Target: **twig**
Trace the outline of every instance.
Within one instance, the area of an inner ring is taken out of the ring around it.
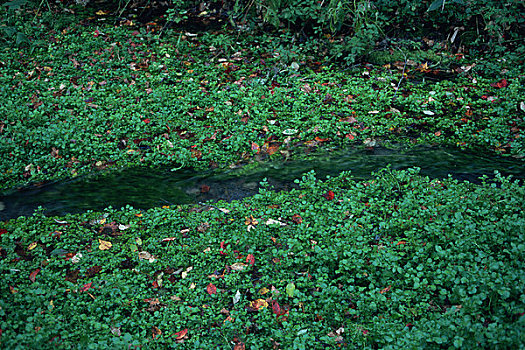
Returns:
[[[394,100],[399,90],[400,85],[403,80],[405,75],[405,71],[407,63],[407,58],[406,54],[402,51],[400,50],[403,54],[405,59],[402,74],[402,76],[397,85],[395,93],[392,99],[393,100]]]

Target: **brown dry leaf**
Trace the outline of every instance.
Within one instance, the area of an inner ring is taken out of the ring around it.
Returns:
[[[156,337],[161,335],[162,333],[162,331],[158,328],[154,326],[152,328],[152,338],[155,339]]]
[[[108,250],[112,247],[112,243],[108,241],[106,241],[99,239],[99,249],[102,250]]]

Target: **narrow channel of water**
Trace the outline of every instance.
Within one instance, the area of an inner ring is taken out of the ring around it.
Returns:
[[[474,182],[482,175],[493,175],[495,170],[521,179],[525,179],[525,162],[521,160],[464,152],[459,149],[423,147],[407,149],[387,149],[379,147],[365,149],[361,147],[334,152],[319,151],[302,160],[279,161],[252,163],[240,168],[224,170],[220,172],[207,171],[199,172],[188,169],[183,169],[173,172],[168,168],[153,169],[145,168],[132,168],[93,175],[36,188],[18,190],[0,197],[0,220],[30,215],[40,206],[44,207],[46,215],[51,216],[82,212],[88,210],[101,210],[109,206],[119,208],[128,204],[136,208],[147,208],[163,205],[195,203],[201,201],[225,199],[230,200],[239,199],[257,193],[259,184],[264,178],[277,189],[291,189],[294,185],[293,180],[299,178],[308,171],[315,170],[318,178],[323,179],[328,175],[335,176],[348,169],[356,179],[370,178],[371,173],[385,167],[389,164],[395,169],[405,169],[411,167],[420,167],[422,174],[435,178],[445,178],[450,174],[456,179]]]

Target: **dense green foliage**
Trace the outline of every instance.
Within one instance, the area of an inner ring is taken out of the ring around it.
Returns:
[[[171,2],[162,19],[142,18],[136,7],[148,8],[149,0],[81,4],[15,0],[0,7],[0,189],[72,177],[112,167],[169,165],[173,167],[220,168],[269,159],[287,159],[319,147],[340,147],[357,143],[369,147],[391,143],[448,145],[511,156],[518,162],[524,155],[525,71],[523,61],[523,4],[518,1],[326,1],[244,1],[204,4],[188,1]],[[398,172],[385,169],[366,182],[353,180],[349,173],[319,182],[311,172],[298,181],[301,189],[278,193],[264,186],[258,195],[229,203],[139,210],[129,207],[49,219],[42,212],[0,223],[0,344],[2,348],[120,348],[143,347],[300,349],[311,348],[515,348],[522,345],[525,319],[524,278],[525,187],[500,176],[481,185],[423,178],[413,169]]]
[[[25,183],[75,176],[112,165],[125,166],[134,164],[206,167],[236,163],[259,153],[287,157],[297,146],[314,147],[330,142],[335,146],[382,140],[411,144],[438,143],[476,149],[487,149],[523,157],[523,122],[520,96],[525,95],[523,67],[516,55],[508,54],[504,63],[451,54],[445,51],[413,52],[400,46],[394,51],[375,52],[371,59],[382,64],[343,70],[334,65],[329,45],[325,49],[296,42],[292,33],[283,30],[275,35],[245,35],[240,42],[237,34],[224,30],[194,34],[183,32],[158,37],[156,27],[112,26],[97,17],[50,33],[44,27],[33,33],[35,42],[46,40],[46,46],[5,46],[0,53],[0,124],[2,136],[0,140],[0,180],[4,189]],[[319,58],[319,49],[327,54]]]
[[[240,202],[217,203],[218,208],[204,207],[157,208],[142,212],[129,208],[54,219],[38,214],[1,224],[1,270],[3,277],[0,306],[1,347],[128,348],[128,344],[156,348],[179,345],[185,348],[229,348],[234,343],[244,343],[247,348],[311,349],[340,346],[352,348],[516,348],[522,343],[525,324],[523,290],[525,208],[523,204],[524,188],[503,178],[482,186],[419,177],[414,170],[399,172],[384,171],[367,182],[354,182],[347,174],[319,183],[311,173],[299,181],[302,189],[277,194],[265,188],[259,194]]]

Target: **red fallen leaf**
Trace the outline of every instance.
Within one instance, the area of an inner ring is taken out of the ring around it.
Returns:
[[[280,306],[277,301],[273,301],[272,304],[272,310],[275,315],[279,316],[281,314],[281,310]]]
[[[237,350],[245,350],[246,348],[244,343],[242,342],[235,344],[234,348],[232,349]]]
[[[363,335],[366,336],[369,332],[369,331],[365,329],[365,330],[362,331]]]
[[[7,233],[7,229],[0,229],[0,236]]]
[[[207,289],[208,294],[213,295],[211,294],[216,294],[216,286],[215,286],[211,283],[207,286],[206,290]]]
[[[250,265],[254,265],[255,261],[254,255],[252,254],[248,254],[248,256],[246,258],[246,263],[249,263]]]
[[[183,339],[187,334],[188,333],[188,329],[184,329],[180,331],[176,333],[175,332],[176,339],[179,340]]]
[[[334,192],[330,190],[331,191],[329,191],[324,195],[322,196],[328,200],[333,200],[335,196]]]
[[[257,155],[260,151],[260,148],[258,144],[254,142],[252,142],[251,148],[253,152],[254,150]]]
[[[42,269],[38,268],[32,272],[29,277],[29,279],[32,281],[30,282],[35,282],[36,277],[40,271]]]
[[[500,89],[498,88],[503,88],[508,86],[508,81],[505,79],[501,79],[499,82],[495,83],[491,83],[490,86],[493,87]]]
[[[441,131],[438,131],[433,134],[438,137],[441,136]]]
[[[329,140],[329,138],[324,138],[324,139],[319,137],[315,137],[315,141],[321,142],[325,142]]]
[[[150,123],[150,119],[148,118],[146,118],[142,120],[143,122],[147,124]]]
[[[159,288],[159,284],[158,284],[157,280],[156,280],[152,282],[152,287],[155,288]]]
[[[79,291],[82,292],[84,292],[90,289],[91,289],[92,285],[92,282],[89,283],[85,284],[84,283],[83,287],[81,287]]]
[[[406,244],[406,241],[400,241],[396,243],[396,247],[398,245],[402,245]]]
[[[227,246],[227,244],[225,244],[225,241],[221,241],[220,246],[221,250],[219,252],[220,255],[229,255],[223,251]]]
[[[209,186],[205,184],[201,186],[200,192],[203,193],[208,193],[210,190],[210,186]]]
[[[347,134],[346,137],[347,138],[350,140],[354,140],[355,138],[355,136],[351,134]]]

